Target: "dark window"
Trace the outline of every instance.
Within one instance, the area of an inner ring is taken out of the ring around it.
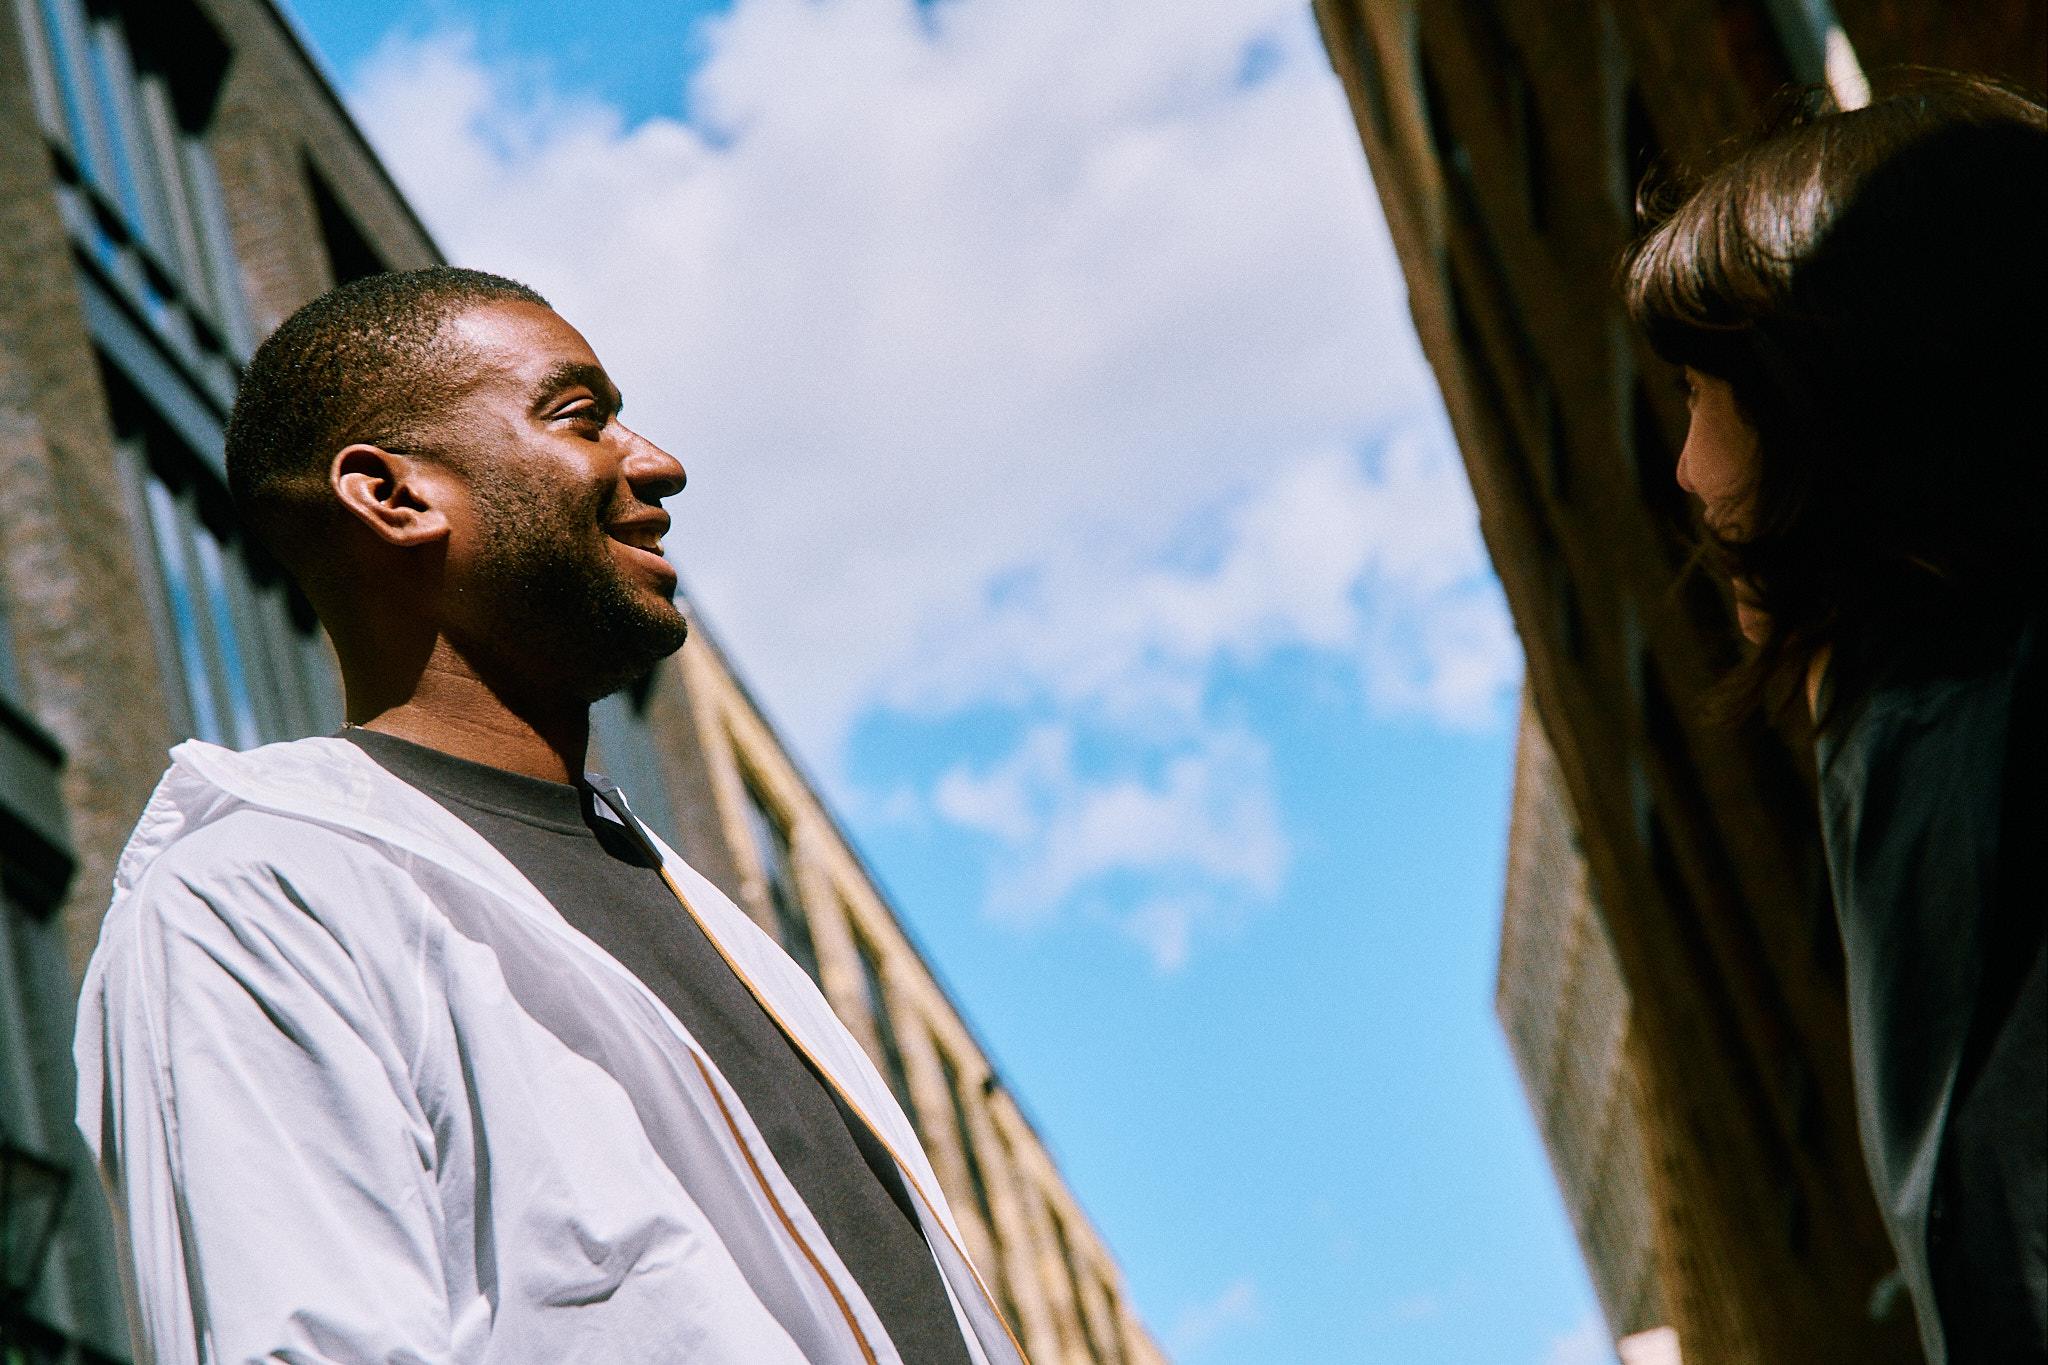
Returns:
[[[1391,123],[1385,80],[1371,33],[1370,23],[1366,19],[1362,10],[1349,11],[1350,47],[1353,64],[1370,125],[1375,137],[1384,144],[1389,138]]]
[[[1557,639],[1565,657],[1575,662],[1584,662],[1587,651],[1586,629],[1580,595],[1568,570],[1559,559],[1554,565]]]
[[[1532,517],[1537,515],[1537,479],[1548,479],[1560,500],[1568,483],[1563,462],[1566,440],[1563,421],[1534,340],[1521,313],[1508,269],[1483,215],[1468,153],[1441,118],[1441,99],[1426,53],[1420,65],[1425,102],[1431,110],[1431,128],[1443,166],[1450,237],[1467,248],[1463,263],[1470,266],[1474,293],[1499,329],[1507,375],[1496,364],[1457,268],[1447,258],[1443,272],[1455,330],[1469,382],[1501,445],[1501,452]],[[1518,414],[1508,406],[1510,393],[1525,399],[1524,417],[1535,436],[1517,435]],[[1528,440],[1545,442],[1545,466],[1540,472],[1529,462]]]
[[[1550,189],[1547,143],[1535,90],[1518,58],[1508,71],[1507,94],[1510,123],[1520,162],[1519,166],[1525,211],[1532,229],[1540,234],[1549,227]]]
[[[976,1208],[988,1235],[998,1284],[1007,1299],[1007,1278],[1004,1274],[1001,1235],[993,1213],[990,1192],[973,1133],[962,1087],[962,1079],[954,1062],[942,1048],[938,1054],[947,1087],[957,1139]]]
[[[1667,554],[1676,560],[1685,554],[1684,538],[1690,515],[1685,493],[1677,481],[1677,450],[1664,428],[1663,419],[1640,374],[1635,380],[1629,415],[1629,438],[1637,482],[1642,497],[1655,522],[1657,532]]]
[[[877,1042],[881,1051],[884,1073],[905,1114],[915,1121],[916,1113],[879,955],[863,934],[855,930],[854,939],[863,974],[866,998]]]
[[[1652,883],[1682,951],[1692,962],[1710,1027],[1727,1040],[1741,1040],[1744,1032],[1733,997],[1734,988],[1722,958],[1710,943],[1708,908],[1722,932],[1740,936],[1730,949],[1746,962],[1762,960],[1762,950],[1720,890],[1733,885],[1732,870],[1719,850],[1700,804],[1681,790],[1676,793],[1685,806],[1678,818],[1689,835],[1707,845],[1699,850],[1710,865],[1703,875],[1714,904],[1703,908],[1684,869],[1669,827],[1655,801],[1644,792],[1638,797],[1638,819]],[[1795,1256],[1806,1255],[1810,1234],[1807,1200],[1785,1141],[1814,1142],[1821,1136],[1813,1127],[1820,1119],[1807,1075],[1778,1071],[1751,1052],[1751,1066],[1740,1067],[1732,1078],[1744,1103],[1779,1120],[1759,1135],[1765,1144],[1764,1161],[1777,1172],[1777,1229]]]
[[[13,701],[0,696],[0,848],[7,850],[0,858],[0,895],[38,913],[53,913],[68,890],[75,867],[61,785],[65,756],[62,746]]]
[[[1791,1133],[1799,1146],[1811,1156],[1820,1157],[1824,1155],[1823,1141],[1825,1136],[1818,1081],[1804,1057],[1797,1052],[1788,1052],[1784,1057],[1778,1080],[1781,1092],[1781,1101]]]
[[[1652,656],[1645,650],[1638,653],[1636,669],[1644,738],[1652,752],[1665,769],[1669,780],[1692,800],[1702,790],[1685,732],[1662,679],[1662,673]]]
[[[188,735],[238,748],[333,730],[344,719],[335,671],[311,607],[276,564],[237,523],[217,477],[111,362],[105,368],[117,439],[146,563],[156,568],[150,602],[177,730]]]
[[[1717,0],[1712,9],[1728,61],[1747,100],[1748,113],[1761,113],[1786,86],[1801,78],[1785,45],[1786,32],[1765,10],[1779,8],[1779,4],[1757,5],[1751,0]],[[1817,66],[1812,75],[1817,79],[1823,72]]]
[[[59,203],[81,261],[127,304],[223,410],[232,400],[236,361],[251,347],[238,275],[214,165],[202,138],[227,59],[227,47],[189,0],[166,0],[126,11],[81,0],[26,0],[18,5],[39,119],[56,168]]]
[[[1506,72],[1517,65],[1516,51],[1503,23],[1498,0],[1461,0],[1458,7],[1464,37],[1470,45],[1478,67],[1488,73]]]
[[[308,165],[306,177],[315,208],[322,240],[328,260],[332,283],[337,285],[384,272],[389,268],[336,196],[317,172]]]
[[[993,1287],[1006,1320],[1011,1325],[1012,1336],[1021,1336],[1022,1317],[1018,1310],[1006,1270],[997,1264]],[[998,1125],[991,1124],[992,1131],[1010,1169],[1016,1170],[1014,1154]],[[993,1093],[996,1081],[991,1077],[983,1084],[984,1093]],[[992,1226],[991,1238],[996,1235]]]
[[[1447,273],[1446,281],[1454,331],[1468,381],[1487,419],[1494,425],[1506,448],[1501,453],[1526,478],[1527,461],[1524,453],[1514,438],[1503,385],[1491,360],[1487,342],[1461,283],[1454,270]]]
[[[758,865],[783,949],[817,982],[821,977],[813,938],[797,891],[787,826],[749,776],[745,781],[746,813]]]
[[[1447,175],[1456,179],[1468,179],[1471,173],[1469,154],[1453,132],[1448,121],[1449,105],[1435,76],[1433,65],[1425,52],[1419,63],[1419,78],[1424,117],[1436,156]]]
[[[1622,143],[1619,149],[1619,163],[1624,178],[1622,200],[1632,216],[1647,187],[1654,192],[1654,178],[1664,173],[1665,152],[1639,88],[1631,82],[1624,96],[1622,116]]]
[[[1720,839],[1715,810],[1709,801],[1705,778],[1695,758],[1690,737],[1668,688],[1662,669],[1649,649],[1639,650],[1635,664],[1643,740],[1662,778],[1668,802],[1683,817],[1682,826],[1705,872],[1705,884],[1728,896],[1735,892],[1738,878]]]
[[[74,1332],[110,1339],[120,1333],[114,1252],[90,1160],[72,1125],[73,1084],[69,1052],[76,1005],[64,943],[64,927],[49,902],[24,898],[12,841],[0,841],[0,1141],[47,1166],[33,1196],[19,1184],[14,1191],[17,1219],[28,1205],[41,1212],[52,1198],[61,1199],[55,1238],[32,1293],[25,1301],[0,1298],[0,1332],[11,1332],[9,1362],[89,1362],[99,1365],[107,1359],[89,1351],[74,1357]]]
[[[1068,1233],[1063,1220],[1055,1210],[1048,1208],[1047,1213],[1053,1229],[1068,1281],[1075,1316],[1091,1356],[1098,1361],[1106,1358],[1091,1316],[1087,1309],[1080,1272]]]
[[[1499,117],[1503,119],[1515,155],[1525,211],[1532,228],[1539,233],[1548,227],[1549,185],[1546,144],[1536,94],[1519,50],[1504,25],[1501,7],[1493,0],[1465,0],[1460,6],[1463,29],[1480,69],[1496,79],[1500,94]]]
[[[1533,382],[1531,400],[1535,413],[1535,420],[1543,445],[1545,472],[1553,498],[1561,503],[1569,499],[1571,488],[1571,463],[1568,432],[1562,408],[1555,391],[1548,381],[1539,375]]]
[[[1444,281],[1452,324],[1471,398],[1488,430],[1484,434],[1503,474],[1510,480],[1535,534],[1548,543],[1552,536],[1541,510],[1536,469],[1518,432],[1515,414],[1508,405],[1508,395],[1479,322],[1455,268],[1445,270]],[[1526,344],[1510,313],[1505,324],[1514,338]],[[1534,393],[1540,395],[1549,389],[1537,370]],[[1517,358],[1534,363],[1524,351]],[[1548,417],[1543,428],[1550,434]]]
[[[1114,1365],[1122,1365],[1127,1359],[1123,1347],[1117,1294],[1107,1280],[1098,1278],[1097,1284],[1109,1319],[1109,1349],[1107,1359]]]
[[[69,1152],[70,1122],[64,1057],[70,1033],[69,978],[62,947],[62,925],[51,913],[55,905],[41,899],[30,901],[21,892],[11,851],[0,855],[0,1139],[8,1136],[36,1153],[54,1159]]]

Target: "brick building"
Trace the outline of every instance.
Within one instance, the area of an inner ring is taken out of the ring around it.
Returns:
[[[1516,754],[1497,997],[1499,1015],[1522,1073],[1605,1318],[1617,1338],[1634,1337],[1668,1324],[1655,1258],[1654,1210],[1648,1196],[1640,1098],[1632,1081],[1629,996],[1589,882],[1588,870],[1561,784],[1557,761],[1534,718],[1525,711]]]
[[[1956,7],[1859,0],[1315,0],[1326,46],[1345,88],[1405,274],[1416,326],[1441,386],[1479,505],[1483,531],[1527,651],[1529,709],[1517,779],[1498,1004],[1613,1333],[1644,1357],[1673,1330],[1685,1359],[1716,1362],[1909,1361],[1919,1357],[1857,1146],[1849,1089],[1839,951],[1815,832],[1808,739],[1755,723],[1732,734],[1702,719],[1701,698],[1737,647],[1727,602],[1703,579],[1681,576],[1684,505],[1672,475],[1686,417],[1673,377],[1626,325],[1614,280],[1644,174],[1704,157],[1757,123],[1787,85],[1826,81],[1852,103],[1885,68],[1908,62],[1990,73],[2039,88],[2048,74],[2048,9],[2020,0]]]
[[[117,852],[176,741],[191,734],[239,747],[338,728],[342,709],[332,657],[306,605],[238,525],[223,491],[221,436],[240,364],[263,334],[322,288],[375,271],[434,263],[439,255],[279,12],[264,0],[10,0],[0,27],[0,605],[0,1155],[8,1163],[3,1260],[31,1242],[39,1175],[69,1188],[49,1260],[21,1311],[0,1310],[23,1361],[122,1361],[128,1353],[107,1218],[71,1123],[70,1035],[77,980],[96,938]],[[971,1246],[1035,1361],[1145,1365],[1164,1359],[1128,1306],[1115,1261],[1061,1179],[1051,1155],[849,843],[699,622],[688,646],[637,689],[598,708],[593,763],[615,776],[658,830],[787,946],[870,1050],[920,1128]]]

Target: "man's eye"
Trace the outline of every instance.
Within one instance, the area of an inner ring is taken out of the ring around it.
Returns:
[[[600,406],[593,403],[564,410],[558,413],[558,417],[572,421],[589,423],[601,427],[608,421],[607,412]]]

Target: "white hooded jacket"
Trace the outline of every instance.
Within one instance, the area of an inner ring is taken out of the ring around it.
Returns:
[[[883,1326],[714,1064],[652,991],[574,928],[482,836],[344,740],[316,737],[239,753],[197,741],[180,744],[120,860],[111,904],[83,987],[76,1044],[79,1127],[99,1162],[119,1234],[139,1360],[194,1365],[260,1360],[408,1365],[655,1365],[899,1365]],[[931,1167],[890,1089],[803,971],[717,889],[661,845],[669,885],[756,996],[897,1157],[976,1365],[1024,1362],[967,1258]]]

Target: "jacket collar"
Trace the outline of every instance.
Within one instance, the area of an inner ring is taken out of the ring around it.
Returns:
[[[488,842],[430,798],[383,769],[355,746],[339,738],[319,736],[237,751],[200,740],[186,740],[171,751],[172,766],[161,779],[116,866],[116,893],[131,889],[151,862],[173,843],[238,803],[342,829],[389,845],[448,868],[514,899],[540,900],[539,895]]]
[[[357,746],[337,737],[318,736],[238,751],[199,740],[186,740],[171,751],[172,761],[117,863],[116,897],[131,891],[151,862],[177,840],[237,806],[245,805],[328,826],[446,869],[545,922],[552,932],[612,961],[568,924],[557,909],[490,842],[430,797],[387,771]],[[669,873],[689,894],[689,908],[714,945],[731,959],[775,1018],[846,1087],[844,1068],[825,1062],[840,1050],[830,1045],[829,1006],[793,981],[801,970],[788,963],[722,893],[657,839],[654,846]],[[632,988],[645,991],[645,985],[613,963]]]

